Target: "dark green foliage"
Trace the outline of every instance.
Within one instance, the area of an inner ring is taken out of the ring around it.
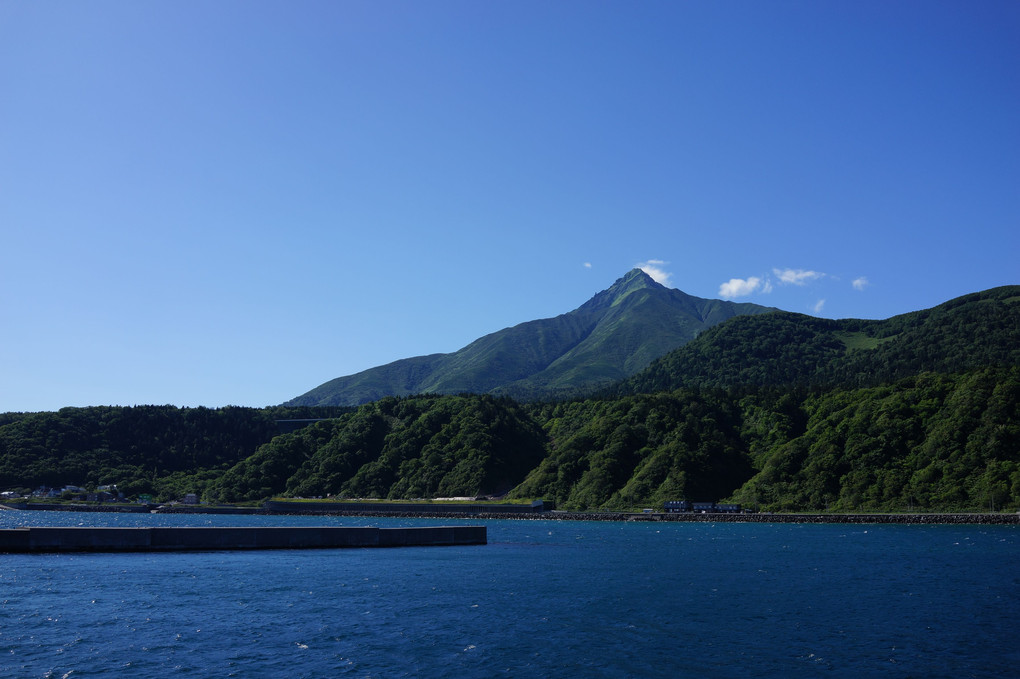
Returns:
[[[237,463],[216,480],[206,494],[208,499],[221,502],[239,502],[261,500],[279,492],[301,464],[311,457],[319,447],[328,442],[337,432],[342,431],[352,415],[345,415],[338,419],[319,422],[293,433],[278,436],[261,446],[250,456]]]
[[[642,369],[654,359],[696,337],[702,331],[737,315],[774,311],[758,305],[701,299],[660,285],[637,268],[574,311],[553,318],[527,322],[482,337],[456,352],[406,359],[329,381],[288,403],[317,405],[334,404],[358,405],[388,396],[404,396],[421,393],[454,394],[465,392],[507,395],[520,400],[571,397],[603,388]]]
[[[929,310],[906,314],[883,321],[825,320],[786,312],[753,316],[742,316],[708,330],[696,340],[660,358],[621,385],[620,393],[643,393],[693,387],[777,386],[788,387],[863,387],[888,383],[923,372],[955,373],[991,365],[1020,365],[1020,286],[1008,286],[962,297]]]
[[[645,370],[623,384],[622,389],[625,393],[643,393],[695,386],[721,387],[743,385],[803,385],[809,383],[826,365],[846,352],[846,347],[835,334],[840,328],[839,323],[783,311],[756,317],[739,317],[706,332],[696,340],[656,361]]]
[[[740,437],[741,416],[734,402],[723,394],[680,392],[558,404],[542,412],[550,438],[550,454],[512,494],[518,497],[553,497],[560,506],[570,509],[631,507],[673,499],[715,500],[727,496],[753,474],[752,462]]]
[[[912,508],[925,510],[996,509],[1020,504],[1020,370],[1013,368],[990,368],[955,376],[926,373],[893,385],[849,391],[838,390],[811,397],[803,404],[808,417],[806,432],[763,450],[760,455],[761,472],[735,494],[744,503],[760,503],[774,509],[896,510]]]
[[[209,492],[214,498],[227,501],[262,498],[279,493],[302,496],[381,497],[395,499],[504,494],[545,456],[544,434],[513,400],[488,396],[465,395],[437,397],[387,398],[359,407],[355,412],[279,437],[259,449],[255,455],[230,469]]]
[[[275,409],[227,407],[217,409],[164,406],[65,408],[57,412],[22,414],[0,420],[8,423],[0,425],[0,488],[15,486],[37,487],[41,485],[56,487],[71,484],[85,487],[114,484],[125,494],[152,493],[165,500],[177,499],[187,492],[200,492],[209,481],[228,467],[252,454],[259,445],[273,438],[278,432],[275,420],[280,413],[289,416],[293,414]]]

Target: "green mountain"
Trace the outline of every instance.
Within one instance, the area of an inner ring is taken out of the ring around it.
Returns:
[[[530,321],[484,336],[456,352],[408,358],[348,376],[333,379],[292,400],[284,405],[358,405],[389,396],[404,396],[422,393],[451,394],[470,392],[506,395],[523,400],[581,394],[610,385],[639,371],[655,359],[697,337],[703,331],[736,316],[776,311],[759,305],[697,298],[659,284],[636,268],[578,308],[554,318]]]
[[[828,320],[786,312],[738,318],[709,330],[690,343],[655,360],[646,369],[626,380],[619,389],[622,394],[650,393],[685,388],[772,387],[859,388],[888,383],[926,372],[957,373],[990,366],[1020,366],[1020,286],[1005,286],[961,297],[929,309],[900,315],[884,320]]]
[[[254,501],[275,495],[410,498],[507,494],[512,498],[550,497],[563,509],[621,509],[654,506],[671,499],[735,501],[769,510],[899,511],[1016,510],[1020,507],[1020,286],[1009,286],[964,296],[935,307],[882,320],[827,320],[783,312],[738,316],[710,328],[617,386],[585,399],[520,402],[491,394],[390,396],[359,406],[193,409],[165,406],[66,408],[56,413],[0,413],[0,490],[81,484],[89,488],[114,482],[126,494],[150,493],[165,501],[193,491],[212,501]],[[459,372],[431,376],[462,391],[484,382],[483,366],[498,373],[496,358],[515,355],[536,365],[526,377],[501,382],[490,390],[506,390],[541,374],[548,382],[602,365],[627,365],[642,349],[653,355],[671,335],[736,309],[657,286],[641,273],[633,272],[574,312],[498,332],[440,360],[461,360]],[[557,341],[565,346],[544,362],[537,359]]]

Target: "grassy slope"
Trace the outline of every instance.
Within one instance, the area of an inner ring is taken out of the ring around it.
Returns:
[[[350,376],[334,379],[291,401],[287,405],[357,405],[390,395],[403,396],[419,393],[499,393],[527,399],[579,393],[610,384],[636,372],[660,355],[688,342],[707,328],[739,314],[763,313],[773,309],[756,305],[700,299],[659,285],[641,271],[635,269],[577,309],[557,317],[528,322],[484,336],[456,352],[405,359]]]

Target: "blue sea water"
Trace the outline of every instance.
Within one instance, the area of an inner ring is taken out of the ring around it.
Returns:
[[[518,521],[487,521],[489,545],[461,547],[141,554],[0,555],[0,678],[142,677],[926,677],[1020,677],[1016,624],[1020,610],[1020,528],[1013,526],[948,526]],[[0,511],[0,525],[436,525],[455,521],[287,517],[116,515]]]

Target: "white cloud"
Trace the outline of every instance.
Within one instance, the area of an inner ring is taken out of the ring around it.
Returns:
[[[592,268],[592,264],[590,262],[586,262],[582,265],[587,269],[591,269]]]
[[[853,281],[852,285],[855,290],[861,291],[865,289],[869,284],[868,278],[861,276]]]
[[[781,283],[788,284],[803,285],[809,281],[824,277],[826,274],[814,271],[796,269],[782,269],[774,268],[773,272]]]
[[[819,313],[823,310],[826,300],[824,299],[819,299],[812,308],[815,313]]]
[[[718,293],[720,297],[729,299],[730,298],[740,297],[749,295],[757,289],[762,283],[761,279],[757,277],[750,277],[747,279],[742,279],[734,278],[725,283],[721,284]],[[771,289],[770,285],[766,282],[766,288]]]
[[[670,281],[672,274],[668,272],[663,268],[668,262],[661,260],[649,260],[645,262],[637,264],[636,267],[642,270],[658,283],[664,286],[671,287]]]

